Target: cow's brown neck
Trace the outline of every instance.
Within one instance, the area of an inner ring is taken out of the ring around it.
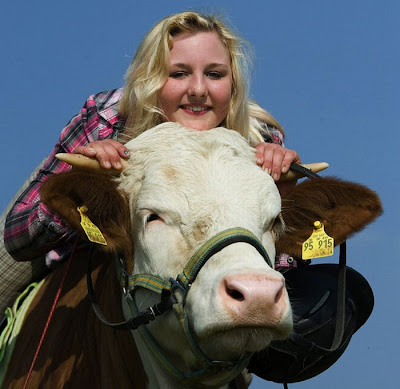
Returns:
[[[146,387],[147,381],[134,341],[129,331],[116,331],[103,325],[94,315],[87,297],[85,274],[87,263],[81,252],[77,253],[73,259],[60,299],[49,327],[29,382],[29,388],[79,387],[97,387],[114,388],[117,382],[119,387],[126,387],[142,389]],[[64,264],[60,264],[48,278],[36,297],[25,319],[26,324],[22,329],[17,341],[4,384],[6,388],[21,388],[27,374],[62,276]],[[112,256],[103,254],[94,259],[92,275],[99,304],[105,309],[112,320],[118,321],[123,320],[120,291],[115,274]]]

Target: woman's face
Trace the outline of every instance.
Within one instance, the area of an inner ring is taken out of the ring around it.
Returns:
[[[216,33],[212,32],[200,32],[195,34],[181,34],[174,37],[173,47],[170,51],[170,62],[169,77],[159,93],[159,105],[171,122],[178,122],[186,127],[198,130],[208,130],[217,126],[226,118],[229,108],[232,90],[232,73],[229,55],[227,50]]]

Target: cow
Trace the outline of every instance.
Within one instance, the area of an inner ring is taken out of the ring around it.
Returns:
[[[80,237],[69,260],[55,268],[38,289],[26,314],[15,344],[3,385],[8,388],[21,388],[28,379],[30,388],[80,387],[103,388],[175,388],[179,387],[226,388],[233,379],[247,387],[249,380],[245,367],[252,354],[267,347],[271,341],[288,337],[292,330],[292,315],[284,278],[274,267],[275,249],[301,257],[301,245],[310,235],[315,220],[322,221],[328,234],[339,244],[377,217],[381,211],[379,199],[374,192],[360,185],[331,178],[311,180],[297,185],[282,202],[273,179],[255,163],[255,152],[237,132],[221,128],[204,131],[194,131],[172,123],[163,123],[125,144],[132,154],[127,165],[118,177],[77,169],[50,177],[41,188],[41,200],[54,212],[60,215]],[[100,230],[93,235],[104,242],[88,244],[94,226]],[[82,217],[90,225],[91,233],[81,227]],[[50,325],[45,324],[52,311]]]

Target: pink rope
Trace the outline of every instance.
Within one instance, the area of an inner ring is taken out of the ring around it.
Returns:
[[[50,312],[46,323],[40,340],[34,356],[27,376],[24,383],[23,389],[26,389],[30,378],[32,374],[34,366],[38,357],[39,352],[41,348],[49,326],[51,320],[60,297],[63,286],[71,264],[73,256],[76,250],[79,240],[77,239],[74,246],[70,256],[66,264],[61,282],[56,295]]]

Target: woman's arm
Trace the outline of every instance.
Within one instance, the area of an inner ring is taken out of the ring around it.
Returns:
[[[22,261],[36,258],[63,244],[72,233],[66,224],[49,210],[40,200],[39,190],[43,182],[50,176],[68,170],[69,166],[55,158],[55,154],[62,152],[74,152],[77,148],[86,146],[88,143],[108,138],[113,135],[113,129],[111,121],[106,123],[98,114],[96,96],[91,96],[80,111],[67,125],[63,130],[59,139],[52,152],[35,178],[17,200],[7,216],[4,234],[4,240],[7,251],[17,260]],[[117,142],[108,139],[105,142]],[[58,253],[54,258],[60,255]],[[101,126],[98,125],[102,121]]]

